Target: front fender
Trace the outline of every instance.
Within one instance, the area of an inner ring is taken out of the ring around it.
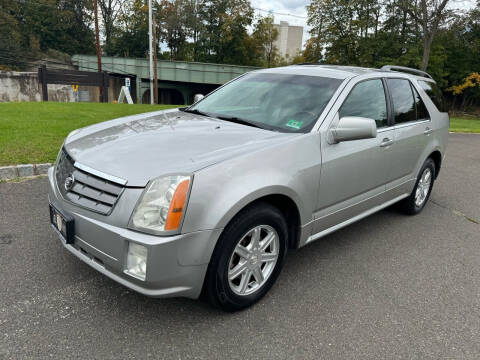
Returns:
[[[319,140],[318,134],[307,134],[291,141],[272,148],[265,149],[235,158],[202,170],[195,174],[182,232],[189,232],[203,230],[223,228],[239,211],[252,202],[264,196],[280,194],[289,197],[296,205],[299,211],[301,225],[310,222],[317,199],[321,162]]]

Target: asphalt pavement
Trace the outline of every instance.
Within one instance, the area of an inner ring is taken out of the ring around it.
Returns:
[[[152,299],[135,293],[101,275],[66,251],[48,224],[47,178],[39,178],[18,183],[0,183],[0,359],[46,358],[65,359],[71,358],[100,359],[144,358],[187,359],[191,358],[232,359],[480,359],[480,135],[450,134],[447,156],[429,202],[419,216],[405,216],[393,209],[387,209],[291,253],[277,283],[262,301],[252,308],[233,314],[223,313],[199,301],[184,299]]]

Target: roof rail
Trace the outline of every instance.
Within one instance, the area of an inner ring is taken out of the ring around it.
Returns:
[[[427,78],[433,79],[431,75],[427,73],[427,72],[412,68],[400,66],[390,65],[385,65],[379,70],[386,71],[390,71],[409,72],[411,73],[420,75],[424,77],[429,77]]]

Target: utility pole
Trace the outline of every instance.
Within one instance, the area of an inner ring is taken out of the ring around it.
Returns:
[[[98,72],[100,73],[102,72],[101,53],[99,34],[98,13],[98,1],[94,0],[94,16],[95,26],[96,46],[97,60]],[[104,97],[103,96],[103,91],[104,91],[103,87],[100,87],[100,101],[102,102]]]
[[[153,82],[153,52],[152,48],[153,42],[153,31],[152,27],[153,23],[152,4],[152,0],[148,0],[149,12],[149,49],[150,81],[150,96],[151,104],[154,104],[154,100],[153,93],[154,95]]]
[[[156,19],[157,18],[153,17],[153,48],[154,60],[153,58],[154,66],[153,64],[154,70],[154,103],[157,104],[159,103],[158,98],[158,82],[157,61],[157,49],[156,28]]]

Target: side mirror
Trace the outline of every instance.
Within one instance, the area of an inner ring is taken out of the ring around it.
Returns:
[[[205,97],[203,94],[196,94],[194,95],[194,99],[193,103],[196,103],[201,100]]]
[[[330,130],[331,134],[333,138],[334,142],[348,141],[355,140],[372,138],[376,138],[377,134],[376,122],[372,119],[360,117],[342,117],[339,121],[336,127]]]

